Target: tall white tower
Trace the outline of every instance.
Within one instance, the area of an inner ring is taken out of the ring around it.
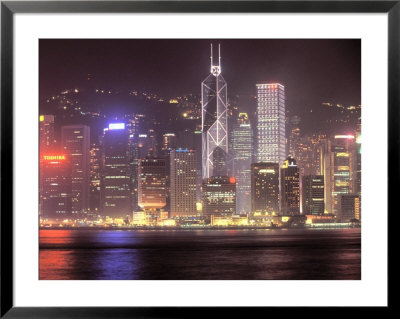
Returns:
[[[208,178],[215,175],[225,175],[222,168],[226,165],[221,164],[228,156],[227,99],[227,84],[221,74],[221,65],[220,44],[218,48],[218,64],[214,64],[213,59],[213,48],[211,43],[211,60],[210,75],[203,81],[201,86],[202,90],[202,178]]]
[[[278,83],[270,83],[268,84],[257,84],[257,160],[260,162],[269,162],[282,164],[286,159],[286,144],[285,121],[285,87]]]

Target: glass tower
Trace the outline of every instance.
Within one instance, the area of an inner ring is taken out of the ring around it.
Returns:
[[[69,125],[67,126],[62,126],[61,131],[61,137],[62,145],[65,151],[69,155],[71,164],[72,196],[72,214],[86,212],[89,207],[90,181],[90,128],[85,125]]]
[[[282,163],[286,158],[286,144],[285,121],[285,90],[284,86],[278,83],[272,84],[257,84],[257,139],[258,143],[257,150],[257,161],[262,162]]]
[[[237,183],[237,191],[236,189],[237,199],[236,201],[237,207],[236,209],[237,213],[244,212],[250,212],[251,208],[251,201],[250,197],[251,187],[251,173],[250,168],[252,159],[253,145],[253,133],[247,113],[240,113],[231,133],[230,140],[230,151],[233,156],[233,170]]]
[[[213,64],[213,50],[211,44],[211,66],[210,73],[202,83],[202,170],[202,175],[204,179],[216,175],[213,171],[215,167],[221,167],[221,163],[216,163],[219,165],[214,165],[214,157],[219,161],[224,158],[227,158],[228,150],[227,121],[227,84],[221,74],[221,67],[220,46],[219,53],[218,65]],[[225,156],[221,156],[223,152]]]
[[[124,217],[131,213],[131,175],[129,162],[128,141],[129,135],[124,123],[112,123],[104,130],[104,134],[102,138],[102,180],[101,184],[102,196],[102,211],[103,215],[115,218],[118,217]]]

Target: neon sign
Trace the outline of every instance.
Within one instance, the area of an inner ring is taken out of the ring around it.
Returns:
[[[65,157],[65,155],[44,155],[44,160],[48,161],[53,160],[63,160],[67,159]]]
[[[125,129],[125,123],[110,123],[108,127],[109,130],[121,130]]]

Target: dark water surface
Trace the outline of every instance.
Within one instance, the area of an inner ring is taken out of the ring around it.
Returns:
[[[276,279],[282,280],[311,279],[361,279],[361,229],[351,229],[331,230],[291,229],[289,230],[204,230],[192,231],[178,230],[154,231],[148,230],[140,231],[118,230],[40,230],[40,256],[39,275],[40,279],[104,280],[109,279],[139,280],[178,279],[186,280],[205,279],[249,280]]]

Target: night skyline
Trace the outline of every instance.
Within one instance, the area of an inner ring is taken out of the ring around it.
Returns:
[[[361,175],[361,71],[360,40],[131,40],[40,40],[39,182],[40,279],[360,279]],[[73,244],[90,242],[84,256],[64,257],[57,255],[59,249],[67,248],[71,236],[76,238]],[[74,259],[86,265],[84,272],[74,267],[64,273],[62,263],[70,264]],[[293,274],[282,270],[282,263],[293,268]],[[301,252],[286,242],[288,238],[295,241]],[[56,250],[50,251],[46,248],[54,244],[54,237],[58,241]],[[338,268],[332,264],[331,254],[335,254]],[[332,246],[325,234],[334,242],[342,244]]]
[[[289,39],[231,40],[222,39],[178,40],[128,40],[63,40],[41,39],[39,65],[41,99],[66,89],[86,85],[89,73],[94,86],[123,89],[136,89],[170,97],[189,93],[200,94],[199,80],[207,75],[207,66],[210,56],[209,43],[221,43],[222,66],[224,77],[229,84],[230,95],[256,95],[255,84],[264,83],[281,82],[287,89],[287,104],[289,108],[300,110],[324,102],[333,102],[348,105],[361,105],[361,39],[321,40],[293,40]]]

